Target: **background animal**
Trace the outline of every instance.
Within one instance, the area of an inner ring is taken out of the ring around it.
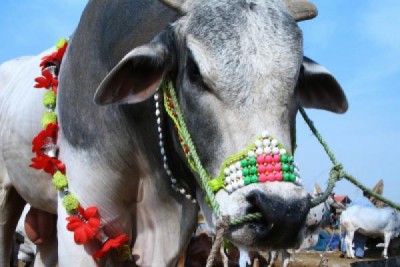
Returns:
[[[342,214],[340,219],[341,221],[341,225],[346,231],[346,235],[345,240],[347,257],[354,258],[354,252],[352,246],[354,235],[356,231],[365,236],[380,236],[384,238],[384,246],[383,255],[386,259],[388,257],[387,251],[389,246],[390,240],[396,237],[400,234],[400,218],[398,212],[391,208],[383,208],[369,207],[354,205],[346,209]]]

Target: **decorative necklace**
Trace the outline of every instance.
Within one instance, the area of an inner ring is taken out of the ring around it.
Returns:
[[[42,76],[35,79],[35,88],[43,88],[47,90],[44,96],[43,104],[49,110],[43,114],[41,123],[43,130],[33,139],[32,146],[32,150],[36,155],[32,160],[30,167],[37,169],[41,169],[53,176],[52,182],[56,189],[60,191],[62,198],[62,203],[66,210],[71,215],[65,219],[68,220],[67,229],[74,232],[74,239],[77,244],[85,245],[91,240],[96,240],[100,241],[102,245],[101,249],[92,255],[95,260],[105,256],[110,249],[117,249],[119,260],[128,260],[132,257],[128,241],[131,240],[124,233],[114,238],[109,237],[103,230],[105,223],[102,219],[96,207],[83,208],[75,196],[69,191],[68,182],[66,175],[66,168],[63,162],[58,159],[58,154],[57,139],[59,127],[58,128],[57,114],[55,113],[58,84],[58,75],[61,63],[68,44],[67,40],[63,39],[57,43],[57,51],[43,58],[40,64],[42,71]]]

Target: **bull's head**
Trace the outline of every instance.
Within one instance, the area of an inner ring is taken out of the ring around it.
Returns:
[[[226,159],[244,150],[266,129],[288,152],[294,154],[295,118],[299,105],[329,110],[340,113],[347,109],[347,102],[341,87],[330,74],[314,62],[303,57],[302,34],[295,21],[311,18],[317,14],[315,8],[306,1],[258,0],[218,0],[208,1],[186,0],[174,1],[163,1],[183,15],[149,43],[133,49],[109,74],[98,89],[95,100],[99,104],[122,103],[136,103],[146,100],[155,93],[164,79],[170,79],[176,88],[180,104],[190,133],[204,167],[212,178],[218,176]],[[254,182],[230,193],[223,189],[218,191],[216,195],[222,214],[234,217],[256,212],[262,213],[262,220],[245,223],[229,229],[226,236],[237,245],[261,248],[271,247],[276,248],[295,246],[301,241],[301,231],[310,208],[310,197],[303,187],[291,182]],[[207,206],[200,191],[198,198],[201,206],[206,210]],[[175,139],[176,149],[180,151],[179,142]]]

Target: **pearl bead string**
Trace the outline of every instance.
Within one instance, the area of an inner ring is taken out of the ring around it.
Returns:
[[[157,124],[157,128],[159,141],[160,152],[163,160],[163,166],[166,173],[170,179],[171,184],[171,188],[178,193],[179,193],[184,196],[193,203],[197,202],[195,198],[189,193],[187,189],[180,185],[176,178],[173,175],[169,167],[166,152],[164,145],[162,127],[161,112],[158,92],[154,95],[155,105],[155,114],[157,118],[156,120]]]

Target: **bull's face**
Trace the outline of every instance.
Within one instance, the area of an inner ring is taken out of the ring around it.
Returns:
[[[210,176],[217,177],[226,159],[244,150],[266,129],[289,154],[293,154],[295,116],[299,104],[336,111],[343,111],[348,107],[343,93],[333,77],[317,68],[316,64],[308,60],[303,63],[302,36],[297,24],[281,0],[220,0],[216,1],[189,1],[183,4],[171,1],[184,15],[150,43],[133,49],[107,77],[98,90],[96,97],[97,104],[118,103],[135,103],[145,100],[155,92],[164,78],[171,79],[175,85],[182,110],[190,133],[202,163]],[[262,220],[246,223],[230,228],[226,236],[234,243],[241,246],[263,248],[269,247],[276,248],[297,246],[301,239],[301,230],[310,207],[310,198],[304,188],[292,182],[278,181],[264,181],[241,186],[231,193],[222,188],[216,195],[223,216],[237,217],[256,212],[262,213]]]

